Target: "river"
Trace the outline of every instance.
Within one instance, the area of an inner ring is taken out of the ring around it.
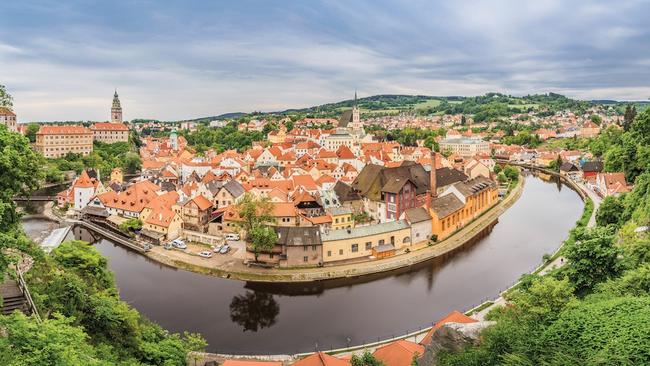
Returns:
[[[577,193],[556,181],[546,182],[529,174],[521,198],[502,216],[490,234],[476,243],[445,258],[431,261],[402,272],[362,279],[290,285],[257,284],[212,277],[167,267],[79,228],[72,231],[77,238],[95,242],[98,250],[109,259],[109,267],[114,273],[121,298],[153,321],[174,332],[188,331],[201,333],[209,343],[208,351],[235,354],[273,354],[305,352],[365,343],[423,328],[453,310],[466,310],[488,298],[492,298],[518,280],[521,274],[532,270],[541,263],[542,256],[557,249],[581,214],[583,205]],[[33,236],[47,223],[28,219],[23,226]]]

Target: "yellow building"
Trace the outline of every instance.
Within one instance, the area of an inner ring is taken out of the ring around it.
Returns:
[[[129,130],[127,126],[122,123],[114,123],[104,122],[102,123],[96,123],[90,128],[92,131],[94,140],[97,141],[107,143],[128,142],[129,134]]]
[[[111,172],[110,178],[110,182],[115,182],[121,184],[123,183],[123,174],[122,169],[118,168],[114,168]]]
[[[0,125],[5,125],[9,131],[14,132],[18,131],[17,130],[17,124],[16,115],[13,111],[8,108],[4,107],[0,107]]]
[[[181,233],[183,223],[179,205],[176,204],[179,197],[176,192],[168,192],[155,198],[146,205],[139,214],[139,218],[142,222],[142,228],[141,235],[149,238],[159,243],[165,240],[171,240],[177,238]]]
[[[352,215],[352,210],[348,207],[334,207],[326,210],[330,215],[332,219],[331,225],[331,229],[334,230],[354,228],[355,224]]]
[[[47,158],[56,158],[65,156],[68,152],[84,155],[89,155],[93,149],[93,132],[83,126],[67,125],[61,126],[41,126],[36,135],[35,149]]]
[[[496,184],[491,180],[482,176],[474,178],[463,182],[457,182],[450,187],[439,197],[433,198],[430,202],[430,214],[432,218],[432,235],[436,236],[438,240],[444,239],[479,216],[485,211],[498,202],[498,190]]]
[[[394,253],[395,251],[411,245],[410,230],[409,224],[404,220],[399,220],[380,224],[358,227],[347,230],[332,230],[322,235],[323,253],[323,263],[362,258],[389,252]]]

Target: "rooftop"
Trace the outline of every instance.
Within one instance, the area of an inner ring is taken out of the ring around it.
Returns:
[[[399,220],[390,222],[373,225],[356,227],[351,229],[349,233],[348,230],[334,230],[322,235],[322,241],[328,241],[350,239],[380,234],[402,229],[406,229],[410,227],[408,223],[404,220]]]

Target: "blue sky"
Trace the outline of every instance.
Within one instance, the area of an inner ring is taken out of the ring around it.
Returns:
[[[557,92],[578,98],[639,99],[650,98],[650,0],[610,1],[553,0],[533,1],[384,1],[380,0],[314,1],[27,1],[0,1],[0,83],[6,85],[14,96],[19,120],[108,120],[113,87],[120,93],[126,119],[136,118],[183,119],[237,111],[274,110],[320,104],[350,98],[356,88],[361,96],[382,94],[475,95],[494,90],[514,94]]]

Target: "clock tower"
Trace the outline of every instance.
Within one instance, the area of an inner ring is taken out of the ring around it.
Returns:
[[[115,91],[112,104],[111,113],[111,122],[114,123],[121,123],[123,122],[122,115],[122,110],[120,102],[117,91]]]

